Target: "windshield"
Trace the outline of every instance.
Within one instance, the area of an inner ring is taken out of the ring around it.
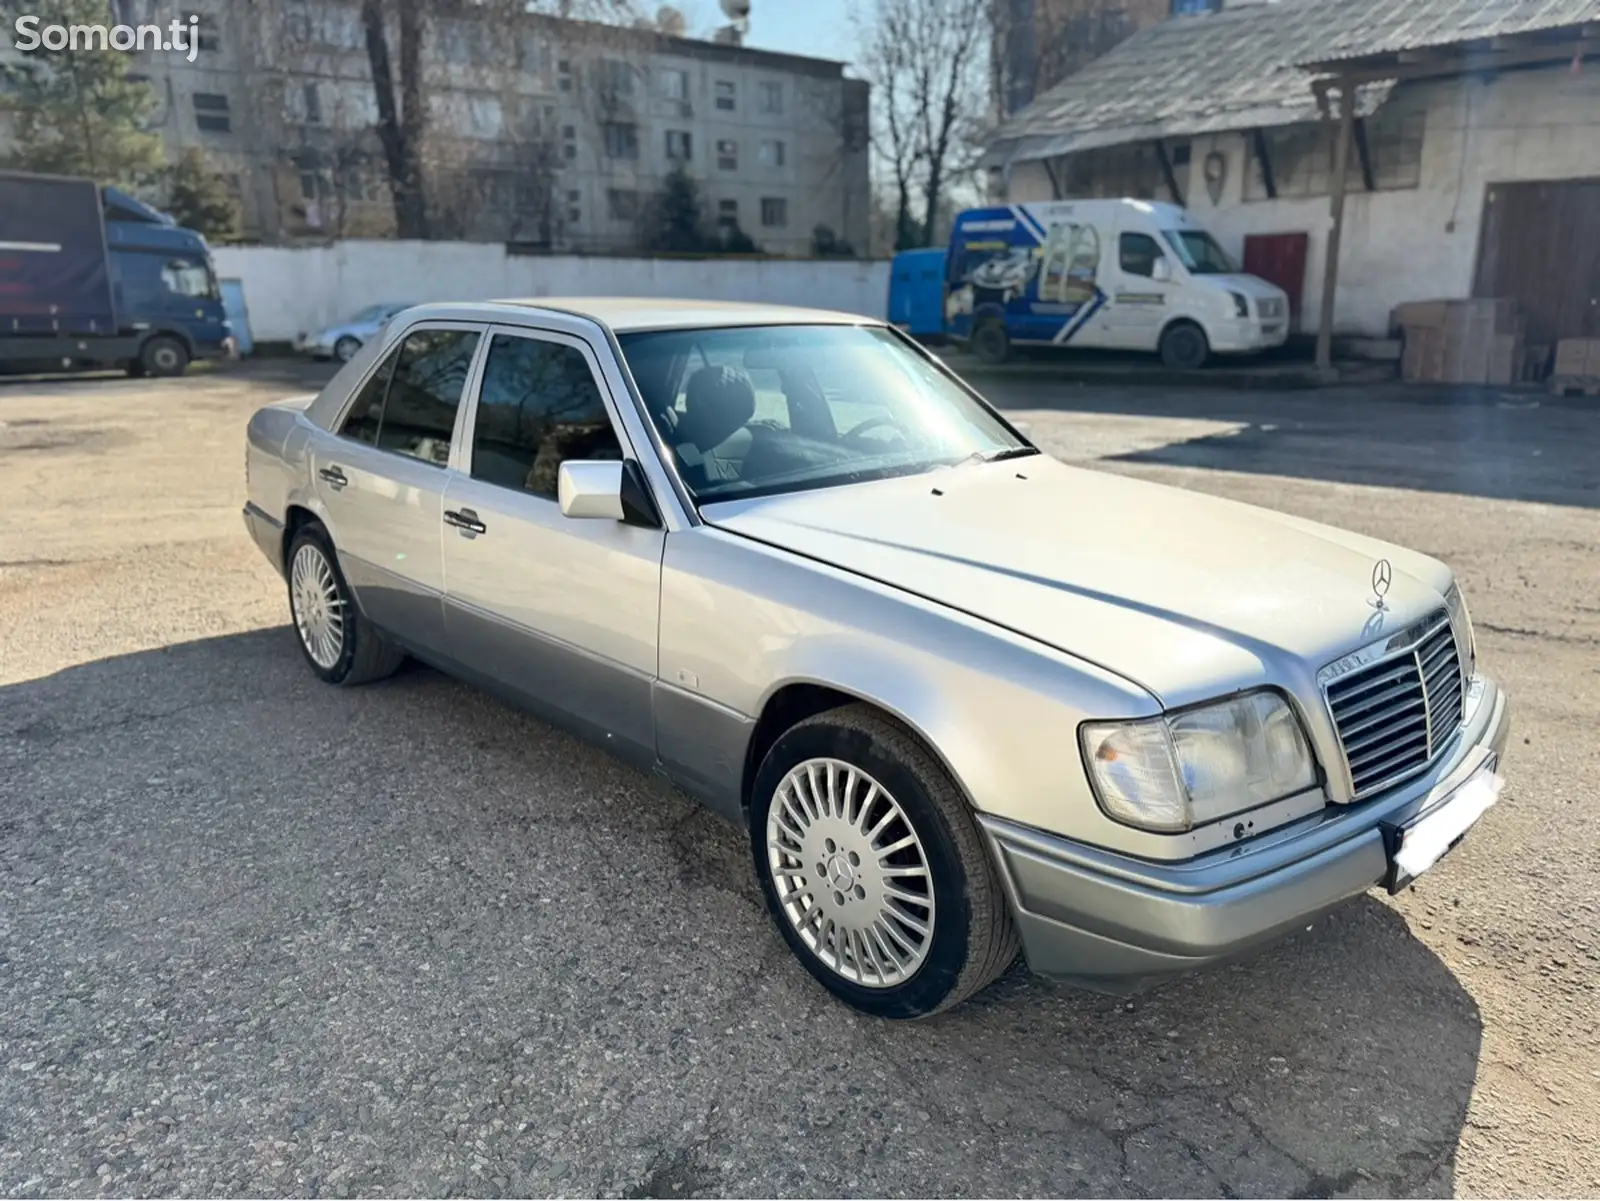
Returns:
[[[1034,453],[993,412],[883,328],[816,325],[667,331],[621,335],[619,341],[654,424],[673,453],[686,486],[700,502],[786,492],[921,472],[973,460]]]
[[[1202,230],[1169,230],[1163,232],[1163,236],[1179,259],[1190,272],[1197,275],[1216,274],[1237,274],[1240,270],[1210,234]]]

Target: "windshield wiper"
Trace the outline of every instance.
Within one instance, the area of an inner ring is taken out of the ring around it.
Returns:
[[[987,462],[993,462],[1031,456],[1041,453],[1037,448],[1029,446],[1018,446],[995,452],[984,457],[982,461]]]

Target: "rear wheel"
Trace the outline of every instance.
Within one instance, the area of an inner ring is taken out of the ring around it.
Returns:
[[[310,522],[296,532],[287,555],[290,609],[301,649],[314,672],[325,682],[338,685],[358,685],[391,676],[404,659],[404,653],[387,642],[361,614],[340,571],[326,529],[318,523]]]
[[[750,813],[752,849],[767,905],[786,942],[814,977],[849,1004],[878,1017],[917,1019],[953,1006],[992,982],[1015,959],[1020,945],[999,883],[963,796],[939,763],[907,729],[866,705],[852,705],[803,720],[777,740],[757,773]]]
[[[1009,338],[1003,325],[996,320],[988,320],[978,325],[972,333],[970,345],[973,354],[982,361],[988,363],[999,363],[1005,361],[1009,354]]]
[[[149,339],[141,349],[139,358],[142,374],[159,377],[170,377],[182,375],[190,362],[188,349],[181,340],[167,335],[159,335]]]
[[[1209,344],[1203,328],[1192,322],[1180,321],[1169,326],[1162,333],[1158,349],[1164,365],[1172,370],[1194,370],[1203,366],[1209,356]]]

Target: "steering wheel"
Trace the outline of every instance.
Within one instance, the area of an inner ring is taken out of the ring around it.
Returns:
[[[861,422],[842,435],[843,440],[853,440],[859,438],[870,430],[883,426],[891,427],[903,440],[908,436],[902,424],[892,416],[884,415],[879,415],[867,419]]]

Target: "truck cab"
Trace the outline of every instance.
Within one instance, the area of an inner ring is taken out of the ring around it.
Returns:
[[[954,222],[945,275],[945,322],[947,335],[989,361],[1005,358],[1011,344],[1070,346],[1157,352],[1174,369],[1198,369],[1214,354],[1251,353],[1280,345],[1288,338],[1288,296],[1275,285],[1241,271],[1215,239],[1179,205],[1130,199],[1024,203],[965,211]]]

